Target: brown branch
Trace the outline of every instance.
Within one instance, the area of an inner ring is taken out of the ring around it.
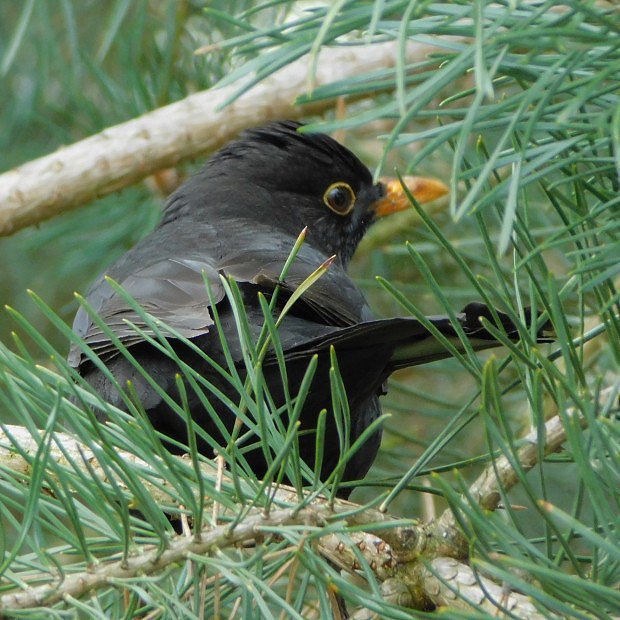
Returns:
[[[538,432],[534,430],[523,438],[524,444],[510,460],[505,454],[496,459],[486,468],[469,489],[468,494],[478,505],[487,510],[495,510],[499,505],[501,498],[500,489],[506,492],[518,483],[519,477],[517,470],[513,467],[512,462],[518,462],[521,470],[526,473],[536,466],[539,455]],[[558,451],[566,440],[567,436],[563,419],[571,420],[576,418],[582,427],[587,426],[587,421],[576,408],[569,408],[563,416],[554,416],[545,423],[544,442],[543,452],[545,456]],[[440,537],[442,532],[451,535],[455,532],[460,532],[452,511],[447,508],[438,520],[436,526],[437,530],[436,534]],[[606,388],[599,393],[598,401],[599,407],[605,407],[609,403],[617,400],[620,383]],[[465,546],[464,553],[460,557],[466,557],[467,551]],[[460,543],[467,545],[466,540]]]
[[[250,89],[229,105],[224,105],[241,87],[240,83],[220,88],[214,88],[190,95],[184,99],[113,127],[0,175],[0,236],[6,235],[129,186],[160,170],[172,167],[183,161],[215,150],[236,136],[242,129],[276,119],[297,119],[309,114],[316,114],[334,106],[337,101],[328,99],[301,105],[296,104],[299,97],[320,86],[394,66],[399,53],[397,41],[366,46],[322,48],[315,81],[309,85],[309,75],[312,59],[305,56],[276,72]],[[410,43],[407,48],[407,63],[413,63],[425,60],[429,54],[442,46],[442,38],[437,38],[437,44]]]
[[[290,509],[274,511],[267,515],[263,513],[249,515],[233,529],[226,525],[203,530],[199,536],[189,537],[182,535],[175,537],[164,551],[155,546],[141,549],[141,553],[124,560],[102,563],[88,571],[66,576],[58,583],[51,583],[0,596],[0,614],[9,610],[21,609],[51,605],[67,597],[79,598],[91,591],[110,587],[114,581],[152,574],[188,560],[191,555],[208,555],[218,550],[232,547],[263,536],[266,529],[291,525],[316,525],[322,523],[322,518],[332,515],[328,508],[319,506],[301,510]]]
[[[500,610],[510,611],[511,617],[522,618],[529,620],[544,620],[549,618],[548,614],[544,614],[537,610],[528,597],[522,594],[508,591],[503,587],[486,578],[474,573],[471,567],[452,558],[439,557],[432,560],[428,566],[421,566],[419,576],[425,588],[426,594],[435,606],[460,609],[468,611],[472,609],[484,611],[491,615],[499,616]]]
[[[39,448],[41,438],[32,436],[27,428],[16,425],[3,425],[0,431],[0,466],[6,470],[12,471],[27,480],[31,474],[32,462]],[[50,450],[49,459],[58,465],[77,473],[89,474],[89,469],[100,481],[107,482],[108,472],[100,466],[98,458],[94,452],[67,433],[54,433],[53,443]],[[157,484],[151,482],[144,474],[141,478],[141,482],[149,494],[158,504],[167,505],[174,504],[176,495],[173,485],[153,472],[157,479]],[[118,451],[118,457],[128,464],[138,466],[145,472],[152,470],[148,463],[130,452]],[[204,475],[216,476],[217,466],[205,461],[203,468]],[[118,479],[114,482],[119,488],[130,493],[124,480]],[[53,478],[51,470],[48,475]],[[20,446],[18,451],[14,446]]]

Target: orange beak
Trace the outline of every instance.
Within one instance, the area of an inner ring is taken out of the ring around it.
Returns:
[[[383,178],[379,180],[385,186],[386,190],[385,196],[374,203],[373,207],[377,218],[383,217],[402,210],[409,208],[411,204],[399,179],[389,178]],[[403,183],[418,203],[422,204],[427,203],[448,193],[448,187],[440,181],[433,179],[411,176],[403,177]]]

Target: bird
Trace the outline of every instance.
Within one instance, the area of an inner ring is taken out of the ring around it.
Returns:
[[[396,370],[451,356],[451,352],[417,319],[410,317],[376,318],[358,285],[347,273],[347,267],[366,231],[380,218],[409,207],[408,192],[423,204],[448,192],[442,181],[418,177],[374,181],[371,171],[356,155],[328,135],[304,131],[302,123],[286,120],[248,129],[211,156],[200,170],[184,182],[169,196],[158,226],[103,272],[85,296],[91,311],[81,305],[72,324],[75,337],[68,356],[69,363],[105,401],[126,410],[125,387],[138,400],[156,430],[169,439],[170,450],[182,452],[188,441],[187,420],[170,405],[170,398],[187,408],[196,426],[196,448],[207,457],[226,452],[232,440],[240,443],[247,463],[257,477],[263,477],[276,458],[259,436],[260,426],[242,406],[238,388],[217,367],[236,372],[243,382],[248,375],[237,310],[226,282],[234,283],[242,302],[250,335],[258,339],[266,319],[259,297],[271,302],[276,317],[286,308],[278,327],[280,354],[269,348],[260,366],[271,400],[270,421],[287,430],[294,404],[312,359],[317,367],[297,413],[299,459],[326,481],[339,468],[341,483],[364,479],[375,459],[381,443],[380,402],[389,376]],[[506,315],[475,301],[455,316],[475,351],[501,344],[481,325],[481,316],[494,323],[511,339],[518,340],[517,329]],[[348,417],[345,424],[334,412],[330,374],[335,357],[347,398]],[[184,396],[179,393],[179,360],[198,374],[209,388],[206,398],[185,379]],[[463,350],[454,325],[446,315],[427,318],[432,327]],[[134,303],[164,328],[172,356],[152,341],[154,331]],[[141,367],[142,371],[119,349],[117,339]],[[325,420],[317,451],[318,418]],[[345,468],[340,465],[343,453],[351,446]],[[85,346],[106,366],[95,363]],[[299,247],[293,261],[287,261],[294,247]],[[307,287],[311,274],[321,274]]]

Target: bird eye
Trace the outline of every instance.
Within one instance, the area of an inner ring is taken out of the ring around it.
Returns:
[[[323,198],[326,205],[333,211],[339,215],[343,216],[348,214],[352,209],[355,203],[355,194],[351,187],[346,183],[342,182],[338,182],[329,186],[325,193]]]

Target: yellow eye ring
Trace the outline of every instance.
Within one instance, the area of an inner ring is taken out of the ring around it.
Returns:
[[[352,188],[346,182],[337,182],[330,185],[324,193],[323,199],[326,206],[340,216],[344,216],[351,212],[355,204],[356,197]]]

